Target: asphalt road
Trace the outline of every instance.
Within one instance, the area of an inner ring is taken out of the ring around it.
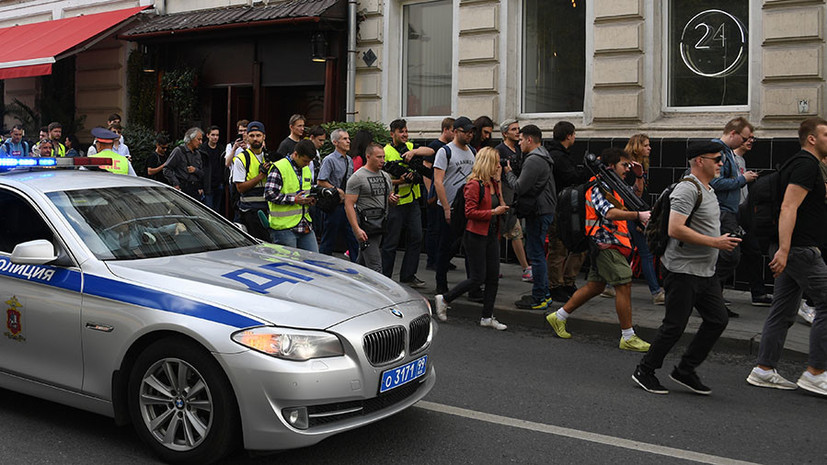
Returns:
[[[753,388],[744,382],[753,361],[746,356],[716,353],[698,371],[714,393],[708,397],[687,392],[667,378],[675,357],[671,356],[659,374],[663,384],[672,391],[667,397],[648,394],[634,385],[630,377],[640,355],[617,350],[617,339],[598,335],[575,334],[571,341],[554,338],[549,331],[511,327],[505,333],[478,327],[471,320],[454,319],[440,326],[431,358],[436,365],[438,380],[433,392],[420,404],[384,421],[334,437],[308,448],[252,458],[241,450],[225,462],[229,464],[297,464],[320,463],[353,464],[498,464],[601,463],[670,464],[698,463],[827,464],[824,435],[827,430],[827,400],[803,393]],[[52,464],[131,463],[157,463],[129,427],[117,428],[110,419],[0,389],[0,463]],[[778,371],[795,380],[800,373],[801,362],[785,362]]]

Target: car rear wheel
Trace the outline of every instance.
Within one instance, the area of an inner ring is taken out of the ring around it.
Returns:
[[[131,372],[129,382],[129,407],[132,421],[139,436],[164,460],[177,463],[211,463],[225,456],[237,446],[240,429],[238,410],[229,382],[218,364],[208,352],[190,342],[176,339],[164,339],[150,346],[139,355]]]

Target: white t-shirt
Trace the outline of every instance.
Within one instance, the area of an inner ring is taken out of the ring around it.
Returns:
[[[446,145],[451,149],[451,159],[448,163],[445,147],[439,149],[436,154],[433,166],[446,172],[442,181],[445,188],[448,204],[452,203],[457,192],[466,182],[475,160],[474,154],[467,145],[465,150],[460,149],[453,141]],[[438,201],[438,204],[442,207],[442,203]]]

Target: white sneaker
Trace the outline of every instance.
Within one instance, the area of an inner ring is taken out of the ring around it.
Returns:
[[[815,308],[811,306],[806,304],[806,302],[802,300],[801,305],[798,311],[798,315],[802,317],[809,325],[812,325],[815,317]]]
[[[507,330],[507,325],[501,323],[496,320],[493,316],[492,318],[482,318],[480,322],[480,326],[485,327],[490,327],[500,331]]]
[[[444,298],[445,297],[441,294],[435,296],[436,308],[436,315],[440,321],[447,321],[447,313],[448,305]]]
[[[654,306],[655,305],[665,305],[665,291],[664,289],[660,289],[660,291],[652,296]]]
[[[827,372],[824,372],[818,375],[812,376],[808,376],[808,372],[803,372],[796,384],[803,389],[823,396],[827,396]]]
[[[749,384],[760,387],[772,388],[784,390],[793,390],[797,389],[796,384],[784,378],[774,369],[767,375],[761,374],[755,370],[759,369],[756,366],[750,373],[746,380]]]

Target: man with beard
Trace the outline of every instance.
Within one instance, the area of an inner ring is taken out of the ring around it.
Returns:
[[[238,207],[240,212],[240,221],[246,226],[248,233],[259,239],[266,241],[271,241],[270,233],[261,222],[259,218],[259,211],[266,215],[269,211],[264,195],[265,183],[272,164],[264,160],[263,146],[265,139],[265,129],[263,124],[257,121],[248,123],[246,134],[246,141],[249,147],[235,156],[233,163],[231,178],[239,195]]]
[[[184,143],[174,149],[163,169],[163,173],[169,184],[196,199],[202,202],[204,193],[203,186],[204,172],[200,152],[197,152],[203,141],[203,132],[200,128],[194,127],[186,131],[183,139]]]

